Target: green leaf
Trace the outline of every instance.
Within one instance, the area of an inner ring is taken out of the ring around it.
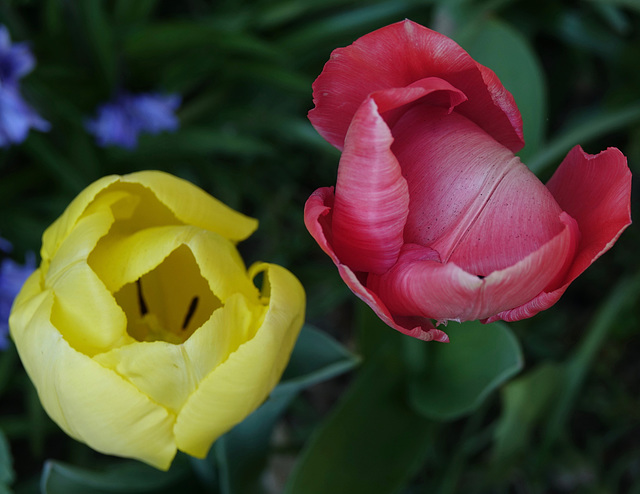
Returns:
[[[65,191],[70,192],[74,194],[83,189],[87,184],[80,175],[78,171],[73,168],[72,164],[55,149],[45,137],[38,133],[32,132],[29,137],[24,143],[22,148],[34,162],[38,163],[42,171],[53,180],[57,181]]]
[[[640,100],[621,108],[606,110],[600,109],[589,115],[584,115],[573,124],[562,130],[560,134],[546,145],[544,149],[535,155],[527,164],[534,173],[539,174],[552,164],[558,164],[569,150],[579,143],[583,145],[588,141],[630,126],[640,121]]]
[[[414,409],[426,417],[441,420],[452,420],[474,411],[491,392],[514,375],[522,368],[523,360],[519,344],[507,325],[499,322],[483,325],[478,320],[447,328],[451,343],[443,344],[429,344],[416,340],[405,340],[406,356],[411,371],[409,382],[410,398]]]
[[[239,135],[214,128],[198,127],[183,128],[174,133],[164,133],[160,135],[141,135],[138,147],[131,151],[113,147],[109,151],[116,161],[131,162],[137,162],[149,160],[161,160],[168,161],[185,158],[187,156],[208,156],[212,154],[221,154],[235,156],[264,156],[272,151],[271,146],[265,142],[248,135]]]
[[[279,418],[300,391],[319,382],[330,379],[355,367],[360,360],[326,334],[306,324],[302,330],[280,384],[274,389],[269,398],[261,407],[217,441],[214,447],[219,470],[221,490],[222,494],[246,494],[260,491],[259,480],[265,465],[273,429]]]
[[[198,22],[174,20],[167,22],[150,24],[139,28],[131,32],[126,38],[124,44],[124,53],[129,57],[135,59],[155,58],[166,59],[187,50],[203,49],[215,52],[218,57],[225,55],[256,57],[262,59],[278,59],[282,56],[266,42],[249,33],[231,29],[223,21],[217,24],[225,24],[223,29],[213,22]]]
[[[534,427],[545,419],[551,401],[556,397],[561,384],[564,379],[564,368],[558,364],[550,363],[544,363],[533,370],[507,384],[502,390],[502,396],[503,408],[495,430],[495,442],[492,454],[495,464],[503,464],[518,461],[530,445],[531,437]]]
[[[625,7],[630,9],[634,9],[640,13],[640,2],[637,0],[589,0],[590,2],[598,4],[616,6],[621,7]]]
[[[162,472],[141,463],[133,462],[124,462],[102,471],[84,469],[55,461],[46,461],[41,480],[41,493],[46,494],[93,494],[167,492],[175,492],[175,486],[183,480],[187,472],[185,462],[178,457],[168,472]]]
[[[544,138],[546,114],[546,88],[541,65],[526,38],[505,23],[495,19],[490,19],[480,24],[471,32],[464,35],[459,41],[474,59],[493,70],[503,84],[513,95],[523,118],[524,139],[526,144],[520,155],[524,162],[540,149]]]
[[[7,487],[15,481],[15,473],[13,467],[13,461],[8,441],[3,431],[0,429],[0,488],[9,488]]]
[[[91,59],[95,67],[96,73],[104,83],[106,91],[112,90],[116,84],[117,68],[115,48],[111,31],[111,27],[104,8],[104,2],[101,0],[95,0],[88,2],[80,2],[75,4],[79,17],[79,26],[83,31],[87,43],[91,50]]]
[[[354,368],[359,362],[359,358],[350,352],[326,333],[306,323],[302,330],[294,348],[291,358],[280,383],[273,392],[272,396],[294,391],[298,392],[310,386],[338,375]]]
[[[115,9],[115,17],[118,22],[123,23],[132,23],[146,20],[156,7],[158,0],[137,0],[133,2],[129,0],[116,0]]]
[[[371,493],[382,494],[395,492],[412,476],[422,463],[431,443],[432,423],[413,412],[405,401],[402,365],[397,359],[377,358],[365,365],[339,404],[314,434],[301,455],[285,488],[285,494],[346,494]]]
[[[562,388],[558,399],[553,403],[553,407],[547,412],[541,455],[546,454],[565,428],[575,401],[596,355],[606,340],[606,336],[614,326],[624,310],[630,310],[640,297],[640,273],[634,276],[622,279],[614,288],[607,299],[602,303],[593,319],[585,331],[585,336],[566,363],[566,374],[561,384]]]
[[[393,2],[383,2],[349,10],[338,11],[338,13],[309,24],[301,25],[297,30],[279,39],[278,44],[293,53],[300,54],[307,54],[311,50],[317,50],[319,46],[329,44],[336,47],[336,38],[341,36],[353,38],[354,33],[365,34],[366,30],[370,29],[374,26],[379,27],[390,21],[395,20],[405,12],[411,3],[405,0],[397,0]]]
[[[270,397],[261,407],[217,441],[214,447],[216,460],[220,477],[219,481],[221,494],[245,494],[261,492],[260,483],[262,473],[266,464],[273,429],[282,414],[295,396],[295,392],[284,392]]]

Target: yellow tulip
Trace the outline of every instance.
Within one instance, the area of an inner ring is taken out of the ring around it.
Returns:
[[[104,177],[86,188],[44,233],[40,268],[29,278],[15,301],[10,320],[11,334],[26,369],[49,416],[69,435],[103,453],[138,459],[166,471],[178,450],[202,459],[216,439],[246,417],[262,403],[281,377],[304,319],[305,293],[299,281],[287,270],[274,264],[256,263],[247,270],[234,244],[253,234],[258,222],[233,210],[190,183],[159,171],[146,171],[128,175]],[[261,290],[253,283],[257,276],[262,278]]]

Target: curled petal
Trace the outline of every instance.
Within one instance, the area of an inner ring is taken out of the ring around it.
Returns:
[[[51,323],[55,326],[74,349],[90,357],[111,347],[133,342],[132,338],[126,333],[127,321],[125,314],[112,295],[95,273],[85,261],[70,266],[51,286],[55,294],[55,301],[51,314]]]
[[[546,185],[560,206],[564,210],[577,221],[582,236],[575,259],[564,282],[568,284],[578,276],[592,263],[612,246],[622,233],[631,223],[630,209],[631,175],[625,156],[616,148],[610,148],[596,155],[591,155],[584,152],[580,146],[576,146],[569,153]]]
[[[402,333],[422,340],[429,341],[433,340],[443,342],[448,342],[448,336],[442,331],[435,328],[430,320],[422,317],[410,317],[394,316],[376,294],[365,286],[367,274],[359,272],[360,276],[339,260],[334,251],[331,242],[333,235],[331,229],[331,216],[334,200],[333,187],[325,187],[315,191],[307,201],[305,205],[304,217],[306,227],[325,253],[331,258],[338,269],[340,276],[354,294],[370,306],[374,311],[386,324]]]
[[[497,313],[517,307],[529,301],[539,293],[567,267],[567,260],[573,257],[579,236],[575,221],[564,213],[561,219],[565,226],[561,233],[539,249],[509,268],[494,272],[485,278],[472,275],[453,263],[441,263],[434,259],[431,249],[412,244],[406,245],[396,266],[382,276],[369,276],[369,285],[394,313],[419,315],[441,321],[450,320],[463,321],[488,318]]]
[[[403,242],[402,234],[408,212],[409,198],[407,185],[397,160],[390,149],[393,139],[387,125],[379,114],[374,99],[368,99],[362,106],[355,117],[348,134],[345,149],[340,160],[333,212],[332,227],[334,238],[334,248],[342,263],[357,271],[384,272],[395,262]]]
[[[203,458],[214,440],[244,418],[261,404],[278,381],[284,369],[304,319],[305,298],[303,288],[295,277],[285,269],[272,264],[258,264],[251,268],[250,274],[256,275],[263,271],[265,276],[265,286],[263,294],[269,298],[269,306],[262,324],[258,329],[254,338],[242,345],[202,380],[199,387],[189,396],[178,416],[174,430],[179,449],[199,458]]]
[[[443,79],[430,77],[415,82],[403,88],[391,88],[374,92],[369,97],[375,101],[379,112],[384,118],[387,124],[391,128],[402,114],[414,103],[419,102],[431,106],[447,109],[450,114],[454,108],[467,100],[466,95]]]
[[[447,37],[410,21],[406,20],[379,29],[362,37],[347,47],[334,50],[322,73],[313,84],[315,108],[308,113],[311,122],[321,135],[337,148],[342,149],[350,122],[363,101],[373,92],[390,88],[401,88],[428,77],[438,77],[448,82],[466,95],[468,100],[456,109],[460,113],[476,123],[494,138],[514,152],[523,147],[522,121],[513,97],[503,87],[493,73],[476,62],[457,44]]]
[[[43,234],[43,244],[41,250],[41,256],[44,261],[51,259],[56,253],[63,241],[67,238],[79,219],[83,214],[88,205],[93,201],[97,194],[114,182],[118,181],[118,176],[113,175],[102,178],[94,182],[82,191],[67,207],[64,212]]]
[[[136,183],[152,189],[154,194],[162,204],[166,205],[182,223],[209,230],[235,242],[244,240],[254,232],[258,225],[257,220],[246,216],[227,206],[190,182],[159,171],[143,171],[122,176],[121,180],[125,183]]]
[[[335,236],[334,248],[341,262],[355,271],[382,273],[393,265],[403,243],[403,231],[408,212],[409,198],[407,184],[397,159],[390,149],[393,139],[387,123],[399,117],[394,112],[416,101],[445,108],[451,113],[454,106],[464,101],[466,97],[445,81],[437,78],[429,78],[417,82],[406,88],[385,90],[374,93],[362,105],[357,112],[349,129],[338,171],[332,227]]]

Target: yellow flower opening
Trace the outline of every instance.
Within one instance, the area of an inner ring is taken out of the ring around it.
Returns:
[[[103,178],[86,188],[43,235],[42,263],[25,284],[15,302],[10,320],[11,333],[26,369],[48,414],[69,435],[104,453],[139,459],[161,469],[167,469],[178,449],[202,459],[215,439],[245,418],[266,399],[283,372],[304,319],[305,294],[298,280],[281,266],[258,262],[247,270],[234,244],[248,237],[257,227],[257,221],[234,211],[190,183],[161,172],[149,171]],[[260,289],[253,282],[260,274],[264,280]]]

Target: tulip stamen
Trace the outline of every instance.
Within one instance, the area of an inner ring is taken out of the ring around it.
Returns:
[[[192,300],[189,307],[187,312],[182,326],[182,330],[185,330],[194,314],[197,307],[198,301],[199,300],[198,296],[195,296]]]
[[[148,313],[148,311],[142,292],[141,282],[139,278],[136,282],[138,297],[138,299],[140,307],[140,312],[142,316],[143,316]]]

